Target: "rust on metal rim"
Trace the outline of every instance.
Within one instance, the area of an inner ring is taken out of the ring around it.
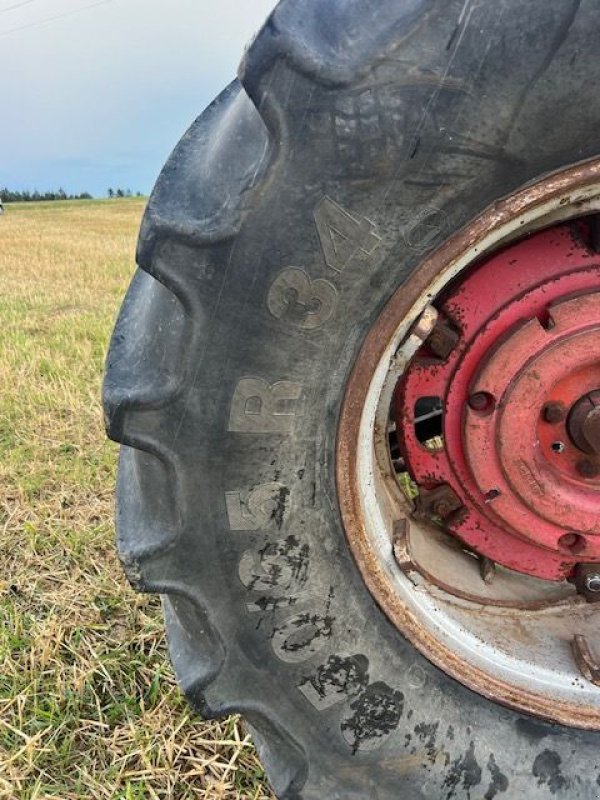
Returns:
[[[600,161],[593,160],[553,174],[492,205],[477,218],[452,236],[423,261],[416,271],[394,294],[365,338],[348,383],[339,421],[336,451],[336,479],[342,518],[348,543],[366,585],[386,615],[426,657],[457,680],[489,699],[554,722],[586,729],[599,729],[600,712],[596,709],[541,697],[532,691],[512,685],[467,662],[428,632],[397,594],[391,581],[379,562],[369,537],[362,509],[358,470],[357,441],[364,407],[374,373],[400,325],[434,282],[469,252],[477,259],[483,252],[476,247],[495,232],[499,234],[516,219],[530,215],[532,220],[552,213],[565,206],[575,207],[585,202],[584,190],[600,183]]]

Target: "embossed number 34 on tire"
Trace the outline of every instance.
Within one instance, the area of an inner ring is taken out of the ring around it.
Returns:
[[[163,595],[172,660],[188,699],[207,717],[240,711],[248,721],[278,798],[329,798],[597,798],[600,794],[600,514],[600,116],[599,3],[576,0],[283,0],[249,48],[236,79],[199,118],[180,141],[156,184],[141,228],[136,275],[120,312],[108,359],[104,393],[109,435],[122,443],[118,488],[118,546],[134,587]]]

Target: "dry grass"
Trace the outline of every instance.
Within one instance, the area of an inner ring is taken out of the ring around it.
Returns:
[[[113,548],[112,511],[116,448],[104,439],[98,395],[105,352],[116,311],[131,275],[135,238],[143,205],[140,200],[13,204],[0,219],[0,384],[0,700],[0,798],[24,800],[98,798],[130,800],[153,798],[271,798],[260,764],[238,718],[208,724],[191,715],[176,686],[166,655],[159,604],[155,598],[135,596],[124,580]]]

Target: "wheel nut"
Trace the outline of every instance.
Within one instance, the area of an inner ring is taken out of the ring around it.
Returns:
[[[432,509],[434,514],[442,518],[443,519],[449,516],[452,511],[452,507],[451,504],[445,501],[439,501],[434,503]]]
[[[445,520],[458,514],[463,508],[462,501],[448,484],[442,484],[430,490],[421,490],[416,502],[417,508],[417,512],[421,515],[429,517],[434,516],[439,517]]]
[[[581,563],[576,566],[572,578],[568,579],[574,583],[578,593],[582,595],[590,603],[596,603],[600,602],[600,564],[596,563]]]
[[[547,423],[555,424],[563,420],[565,415],[564,406],[558,402],[549,402],[544,405],[542,413],[543,418]]]
[[[448,357],[459,341],[459,336],[458,332],[451,328],[448,323],[438,319],[437,323],[427,341],[427,344],[434,354],[444,359]]]
[[[587,591],[596,593],[600,591],[600,573],[594,573],[586,576],[585,583],[585,587]]]
[[[599,473],[599,469],[597,465],[592,461],[588,459],[581,459],[576,465],[577,472],[584,478],[592,478],[597,477]]]

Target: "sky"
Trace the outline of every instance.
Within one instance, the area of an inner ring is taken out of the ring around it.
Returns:
[[[273,0],[100,0],[0,0],[0,54],[3,62],[0,83],[0,185],[15,190],[51,190],[62,187],[69,193],[89,192],[98,197],[105,196],[109,187],[118,187],[148,194],[164,161],[190,123],[234,77],[245,46],[277,3]]]

